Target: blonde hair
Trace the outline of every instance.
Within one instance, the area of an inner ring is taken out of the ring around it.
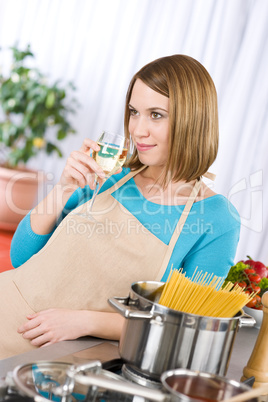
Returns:
[[[133,88],[137,79],[141,80],[153,90],[169,98],[169,155],[167,164],[165,168],[163,183],[167,184],[169,180],[177,181],[182,180],[189,181],[200,178],[206,172],[216,158],[218,150],[218,139],[219,135],[218,120],[217,93],[212,79],[206,69],[196,60],[186,55],[174,55],[158,59],[146,65],[135,74],[130,83],[126,97],[124,127],[125,125],[125,134],[129,139],[130,135],[128,129],[130,115],[129,104]],[[137,151],[136,148],[126,165],[135,171],[143,166],[139,160]]]

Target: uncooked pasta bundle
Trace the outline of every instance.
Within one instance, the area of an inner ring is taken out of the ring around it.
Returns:
[[[191,278],[186,278],[181,269],[171,271],[168,279],[163,289],[159,302],[162,305],[182,312],[195,314],[203,316],[229,318],[234,316],[255,296],[255,292],[250,294],[244,292],[243,288],[233,284],[232,282],[225,283],[223,288],[223,279],[218,277],[213,274],[204,273],[196,270]]]

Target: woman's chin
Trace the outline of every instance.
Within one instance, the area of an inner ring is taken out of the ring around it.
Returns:
[[[144,165],[154,167],[163,168],[165,166],[166,162],[160,161],[161,160],[157,161],[156,160],[154,157],[150,157],[149,155],[144,155],[144,153],[138,153],[138,155],[140,162]]]

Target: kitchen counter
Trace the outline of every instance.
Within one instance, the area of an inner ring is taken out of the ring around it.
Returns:
[[[5,376],[8,371],[12,371],[16,366],[40,360],[61,361],[69,362],[77,364],[92,360],[99,360],[103,362],[109,360],[119,358],[117,342],[108,341],[90,337],[85,337],[78,340],[61,342],[53,345],[38,349],[6,359],[0,361],[0,378]],[[228,370],[226,377],[240,381],[242,372],[249,358],[254,347],[259,330],[255,328],[244,327],[239,329],[235,341]]]
[[[228,370],[227,371],[226,377],[240,381],[242,375],[243,369],[247,364],[249,358],[253,350],[259,331],[259,329],[246,327],[242,327],[244,328],[240,328],[235,339],[233,350],[232,352]]]

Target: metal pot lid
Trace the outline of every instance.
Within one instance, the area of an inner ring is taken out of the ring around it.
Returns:
[[[59,362],[36,362],[16,367],[13,372],[13,376],[14,382],[18,389],[22,394],[35,399],[42,400],[46,401],[52,399],[54,394],[56,400],[56,396],[54,393],[56,388],[65,384],[67,377],[66,373],[67,369],[71,367],[71,364],[67,363]]]
[[[91,390],[89,386],[82,383],[78,383],[74,380],[76,375],[81,375],[86,377],[88,373],[93,373],[98,376],[99,374],[113,381],[126,381],[116,374],[102,369],[101,361],[91,361],[77,366],[70,363],[58,362],[40,361],[16,367],[13,372],[13,380],[18,390],[21,394],[33,399],[37,402],[47,402],[52,400],[57,402],[70,397],[72,401],[77,401],[81,402],[87,398],[87,400],[95,400],[96,396],[104,389],[93,387]]]

